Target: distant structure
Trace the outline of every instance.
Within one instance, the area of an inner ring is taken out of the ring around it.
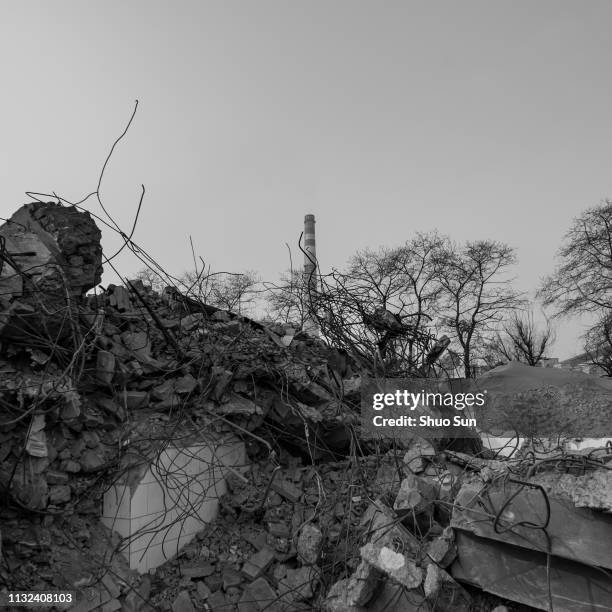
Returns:
[[[542,357],[538,365],[539,367],[548,368],[560,368],[560,362],[559,358],[553,357]]]
[[[315,235],[315,216],[312,214],[306,214],[304,221],[304,276],[306,292],[306,310],[304,324],[304,330],[311,335],[318,336],[319,332],[318,326],[315,320],[311,315],[312,309],[311,297],[316,292],[317,286],[317,280],[316,276],[317,272],[316,242]]]

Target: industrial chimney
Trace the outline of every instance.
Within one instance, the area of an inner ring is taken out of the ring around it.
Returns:
[[[316,276],[317,266],[315,232],[315,216],[312,214],[306,214],[304,221],[304,278],[306,290],[306,305],[307,311],[304,322],[304,330],[312,335],[318,336],[318,327],[316,321],[310,314],[312,306],[311,299],[317,288]]]

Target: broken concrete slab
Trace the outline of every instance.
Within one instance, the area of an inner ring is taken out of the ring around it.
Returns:
[[[612,579],[609,572],[552,556],[550,560],[550,571],[547,570],[547,554],[479,537],[464,531],[457,531],[458,557],[451,567],[451,574],[456,580],[469,583],[496,595],[542,610],[550,609],[548,590],[549,578],[554,612],[592,612],[596,610],[603,612],[612,610]]]
[[[572,474],[555,474],[540,472],[529,480],[534,483],[542,485],[550,495],[560,499],[570,500],[578,508],[588,508],[612,514],[612,470],[602,468],[589,470],[580,475]]]
[[[545,552],[550,548],[553,555],[588,564],[612,569],[612,557],[609,544],[612,540],[612,515],[585,508],[576,507],[568,498],[585,499],[586,494],[576,492],[592,491],[591,495],[605,495],[601,485],[608,482],[607,478],[600,482],[591,475],[577,477],[557,474],[537,476],[533,482],[551,482],[548,494],[539,489],[507,481],[492,483],[485,486],[479,478],[464,484],[458,494],[454,505],[451,525],[456,529],[472,532],[476,535],[530,549]],[[545,525],[547,520],[546,533],[541,529],[534,529],[533,525]],[[500,515],[497,524],[494,518]]]

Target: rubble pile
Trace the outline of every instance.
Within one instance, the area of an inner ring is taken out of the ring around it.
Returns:
[[[347,381],[347,393],[341,377],[346,370],[345,358],[290,326],[266,326],[196,302],[171,291],[161,296],[136,281],[88,296],[84,294],[100,280],[101,264],[100,234],[89,215],[56,204],[36,204],[22,207],[0,230],[2,238],[2,282],[4,306],[0,328],[2,381],[0,393],[4,416],[0,429],[0,482],[9,505],[2,513],[3,558],[11,572],[0,569],[5,584],[21,588],[73,588],[97,581],[92,563],[74,563],[82,575],[76,579],[54,560],[69,557],[65,549],[77,546],[87,556],[89,535],[68,542],[63,533],[74,534],[65,521],[83,517],[87,526],[75,532],[89,534],[106,486],[138,458],[152,460],[166,439],[179,439],[199,431],[231,431],[244,437],[251,456],[276,456],[280,442],[312,458],[341,456],[351,439],[346,425],[356,420],[355,411],[341,409],[358,390],[358,381]],[[47,566],[37,572],[28,561]],[[248,436],[256,429],[273,443],[258,435]],[[343,371],[333,372],[340,362]]]
[[[0,325],[0,484],[2,488],[0,581],[3,590],[74,591],[77,612],[213,611],[238,612],[321,610],[329,612],[396,611],[528,610],[548,608],[547,581],[552,585],[555,610],[582,610],[564,603],[569,587],[599,605],[609,586],[605,571],[593,577],[592,567],[612,569],[605,542],[610,540],[609,472],[605,452],[573,458],[562,451],[554,460],[527,450],[508,461],[460,453],[432,440],[368,442],[359,438],[360,375],[348,356],[290,325],[265,324],[212,307],[170,289],[158,294],[137,280],[89,292],[100,280],[102,257],[98,230],[88,214],[53,203],[23,206],[0,230],[0,284],[4,301]],[[247,463],[226,474],[227,492],[219,501],[219,514],[170,560],[143,575],[130,569],[121,553],[126,543],[100,523],[104,493],[135,467],[153,464],[169,443],[183,447],[211,433],[237,435],[246,445]],[[500,577],[519,570],[530,578],[517,582]],[[543,506],[551,511],[545,524],[533,517]],[[572,536],[566,525],[582,525]],[[525,557],[537,559],[524,571]],[[580,590],[568,577],[579,576]]]

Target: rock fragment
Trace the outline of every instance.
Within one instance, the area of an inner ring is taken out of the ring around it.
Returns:
[[[296,547],[297,551],[298,557],[303,564],[310,565],[315,565],[318,561],[320,556],[323,539],[323,535],[320,529],[311,523],[307,523],[302,529],[299,535]]]

